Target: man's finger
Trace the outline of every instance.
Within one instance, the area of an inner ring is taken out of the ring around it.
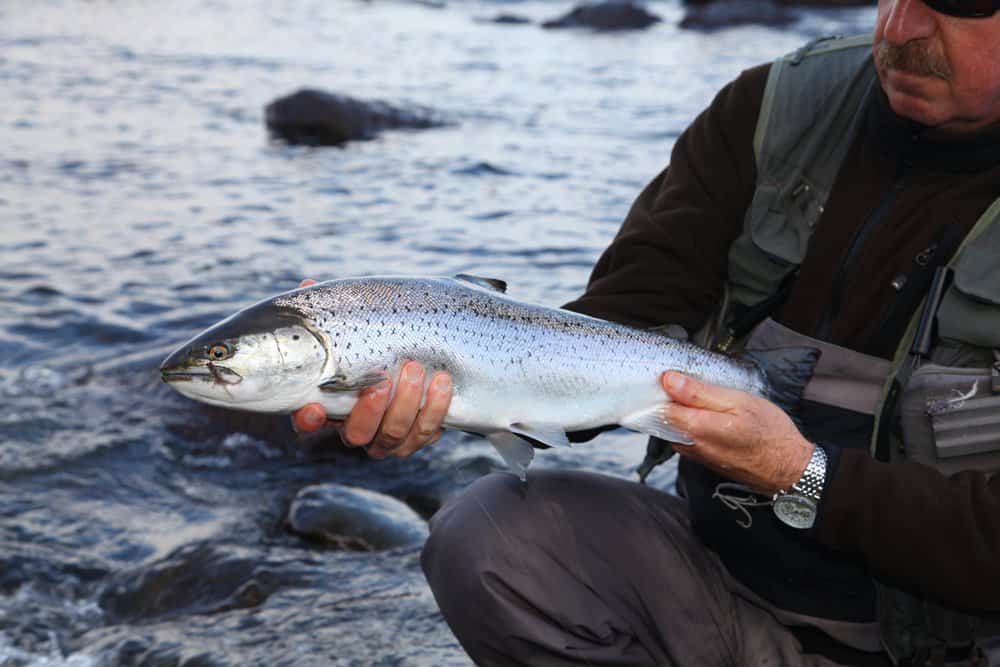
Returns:
[[[387,450],[392,450],[402,444],[413,425],[423,399],[425,374],[423,367],[417,362],[409,361],[402,366],[394,398],[387,409],[375,438],[375,443]]]
[[[362,391],[358,401],[345,421],[343,432],[343,441],[349,446],[361,446],[366,445],[372,441],[377,432],[388,405],[392,384],[388,379],[379,385]]]
[[[307,287],[309,286],[317,283],[317,281],[312,279],[303,279],[300,284],[299,288]]]
[[[292,418],[294,428],[301,433],[310,433],[318,430],[326,425],[327,419],[325,410],[321,404],[317,403],[310,403],[295,412]]]
[[[443,421],[450,405],[452,384],[450,376],[446,373],[438,373],[433,378],[428,388],[425,404],[418,414],[405,440],[394,452],[397,456],[406,457],[423,447],[436,441],[440,436]]]
[[[698,380],[677,372],[669,371],[662,376],[662,385],[673,401],[682,405],[718,412],[730,411],[738,405],[739,392],[707,383]]]

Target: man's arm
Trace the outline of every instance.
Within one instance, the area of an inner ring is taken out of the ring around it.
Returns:
[[[601,318],[643,327],[668,323],[679,324],[692,331],[700,327],[720,300],[727,271],[728,249],[740,230],[755,187],[756,171],[753,150],[753,137],[769,65],[750,69],[720,91],[713,102],[678,139],[672,151],[670,167],[659,174],[638,196],[618,234],[597,262],[584,295],[564,307]]]
[[[989,479],[982,473],[964,472],[948,477],[929,467],[914,463],[886,464],[874,460],[866,452],[844,449],[835,470],[830,469],[816,529],[816,538],[831,547],[860,554],[876,573],[898,583],[900,587],[946,604],[975,610],[1000,611],[1000,475]]]
[[[977,611],[1000,611],[1000,475],[989,481],[983,473],[967,472],[948,477],[933,469],[916,463],[881,464],[861,450],[827,447],[831,454],[818,518],[811,535],[828,546],[859,555],[876,574],[906,590],[948,606]],[[693,437],[693,446],[676,445],[674,450],[768,497],[780,488],[786,490],[802,475],[814,446],[801,435],[788,416],[775,405],[759,397],[687,378],[677,373],[664,374],[664,388],[674,401],[666,406],[665,415],[673,426]]]

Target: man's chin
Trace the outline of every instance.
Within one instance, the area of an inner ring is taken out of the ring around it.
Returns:
[[[947,83],[938,78],[893,72],[883,78],[882,84],[892,110],[898,115],[928,126],[937,126],[946,120],[947,116],[942,109],[942,101],[948,94]]]

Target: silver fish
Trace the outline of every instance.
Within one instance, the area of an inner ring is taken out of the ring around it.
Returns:
[[[179,347],[161,365],[162,378],[182,394],[205,403],[258,412],[289,413],[312,401],[322,404],[332,418],[347,416],[361,390],[397,375],[405,360],[419,360],[429,371],[445,370],[453,377],[453,396],[444,426],[484,435],[493,443],[511,470],[523,478],[535,451],[529,440],[552,446],[569,445],[566,433],[615,424],[670,441],[691,444],[691,439],[667,423],[663,411],[668,399],[658,380],[664,371],[676,370],[709,382],[764,396],[788,408],[796,403],[816,361],[816,350],[800,348],[760,353],[752,360],[729,357],[657,333],[635,329],[564,310],[522,302],[506,296],[503,281],[461,275],[454,278],[375,277],[334,280],[291,291],[241,310]],[[768,370],[777,362],[781,371]]]

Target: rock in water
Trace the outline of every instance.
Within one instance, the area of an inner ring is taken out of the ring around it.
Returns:
[[[379,101],[366,101],[313,89],[303,89],[271,102],[265,109],[265,124],[274,136],[293,144],[316,145],[341,145],[349,141],[371,139],[384,129],[426,129],[444,124],[427,109],[407,111]]]
[[[711,2],[697,4],[689,7],[686,14],[679,24],[680,28],[700,30],[714,30],[750,24],[777,27],[785,26],[797,20],[798,16],[769,0],[715,0]]]
[[[563,16],[542,23],[542,27],[549,29],[581,27],[602,31],[625,30],[645,28],[661,21],[660,17],[649,12],[644,8],[631,2],[613,1],[606,1],[593,4],[581,4]]]
[[[293,532],[330,543],[339,548],[371,551],[420,544],[427,539],[428,529],[423,519],[406,504],[392,497],[364,489],[334,484],[323,484],[303,488],[295,498],[289,510],[288,522]]]
[[[529,24],[532,22],[529,18],[517,14],[505,13],[501,13],[490,19],[485,19],[482,21],[497,24],[516,25],[524,25]]]

